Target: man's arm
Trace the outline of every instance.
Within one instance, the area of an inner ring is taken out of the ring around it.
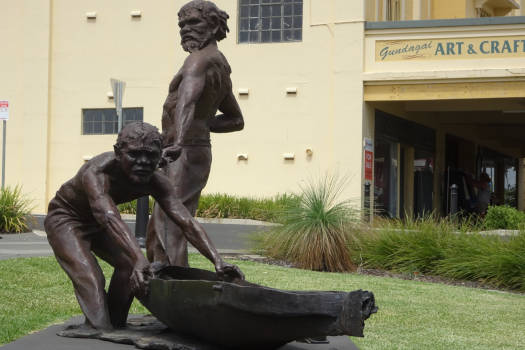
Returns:
[[[127,226],[122,219],[117,207],[112,199],[107,192],[109,185],[106,175],[95,169],[88,168],[82,177],[82,184],[87,195],[92,212],[95,219],[118,245],[123,253],[129,258],[133,268],[133,272],[131,278],[131,287],[133,292],[138,295],[144,295],[147,289],[146,284],[149,273],[148,269],[149,265],[142,252],[137,242]]]
[[[234,96],[232,91],[229,92],[219,107],[219,109],[223,114],[218,115],[211,119],[209,123],[210,131],[217,133],[223,133],[239,131],[244,128],[244,121],[242,113],[238,104]]]
[[[220,276],[227,275],[231,278],[237,278],[244,279],[244,275],[236,266],[228,264],[224,262],[204,229],[192,216],[177,196],[167,178],[162,174],[157,171],[152,180],[152,187],[153,185],[152,195],[168,216],[172,220],[180,227],[187,240],[203,255],[213,263],[217,272]]]

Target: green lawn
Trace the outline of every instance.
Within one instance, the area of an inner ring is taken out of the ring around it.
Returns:
[[[283,289],[337,290],[348,291],[359,289],[374,291],[379,311],[366,322],[365,338],[352,338],[361,349],[519,349],[525,349],[525,295],[516,294],[378,277],[336,273],[323,273],[278,267],[249,262],[236,262],[252,282]],[[17,259],[0,261],[0,344],[8,343],[26,334],[64,320],[80,312],[70,283],[65,274],[58,266],[53,257]],[[191,266],[210,269],[211,265],[203,257],[192,254],[190,258]],[[135,302],[131,312],[137,313],[146,311]],[[110,269],[106,264],[104,268],[109,278]]]

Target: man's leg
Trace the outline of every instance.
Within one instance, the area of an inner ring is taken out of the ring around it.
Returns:
[[[206,183],[208,178],[211,165],[211,151],[210,147],[192,147],[184,148],[179,158],[164,169],[172,184],[176,194],[194,217],[198,204],[200,194]],[[171,265],[182,266],[188,266],[187,241],[182,231],[162,210],[158,205],[154,205],[152,217],[148,225],[147,238],[146,243],[148,259],[152,261],[166,262]]]
[[[82,311],[86,318],[86,324],[97,329],[111,329],[112,327],[109,316],[106,294],[104,290],[105,280],[102,270],[90,250],[90,243],[76,223],[68,224],[62,217],[62,220],[46,220],[45,226],[49,242],[55,254],[57,261],[67,274],[72,281],[76,296]]]
[[[131,291],[130,281],[130,277],[132,273],[133,265],[130,259],[122,253],[120,248],[106,233],[102,232],[93,239],[92,248],[95,254],[107,262],[115,268],[109,286],[107,296],[107,301],[111,323],[116,328],[121,328],[125,327],[130,307],[133,300],[133,295]]]

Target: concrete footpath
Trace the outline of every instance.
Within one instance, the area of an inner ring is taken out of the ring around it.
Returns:
[[[259,232],[270,229],[273,225],[264,222],[249,220],[225,219],[206,219],[196,218],[203,226],[211,239],[221,254],[236,254],[248,252],[251,246],[251,237]],[[21,257],[47,256],[53,254],[43,230],[43,225],[44,215],[35,215],[35,222],[32,228],[32,232],[17,234],[0,234],[0,260]],[[135,231],[135,217],[131,215],[123,215],[124,220],[129,227],[132,233]],[[196,252],[195,248],[190,245],[189,252]]]

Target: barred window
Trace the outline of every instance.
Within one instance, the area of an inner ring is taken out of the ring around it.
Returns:
[[[118,132],[118,120],[115,108],[105,108],[103,109],[82,109],[82,129],[81,134],[84,135],[117,134]],[[135,108],[123,108],[123,126],[131,122],[138,121],[143,121],[143,107],[137,107]]]
[[[303,12],[303,0],[239,0],[239,43],[261,43],[302,41]]]

